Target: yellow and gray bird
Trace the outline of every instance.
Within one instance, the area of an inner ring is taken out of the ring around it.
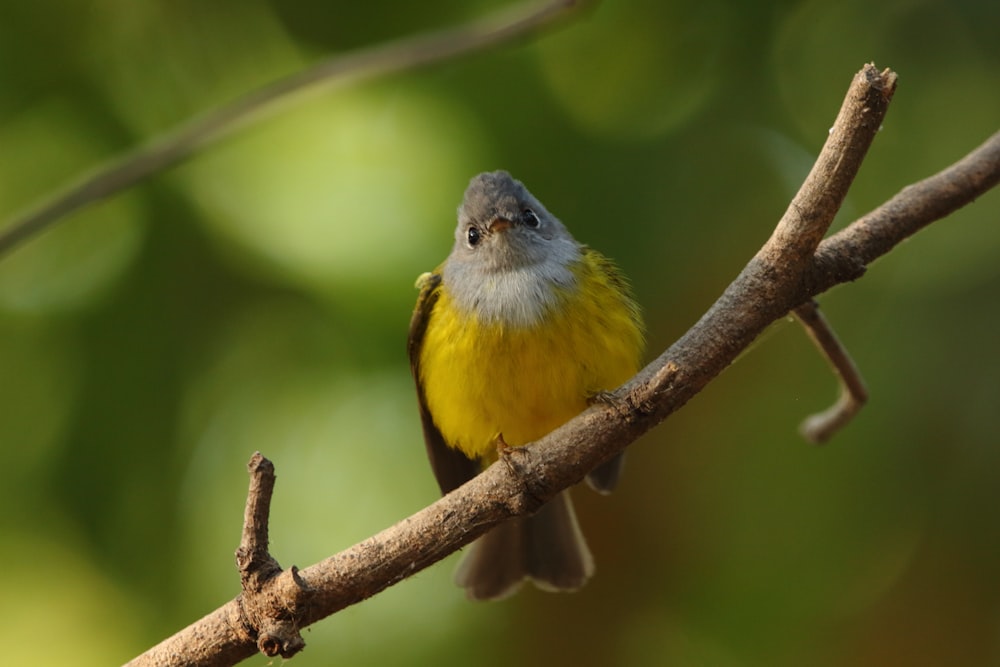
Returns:
[[[502,170],[473,177],[459,209],[453,249],[443,264],[417,281],[420,293],[409,331],[409,357],[416,385],[426,447],[431,465],[443,495],[461,485],[498,458],[498,447],[516,447],[537,440],[583,411],[594,397],[618,387],[639,370],[644,343],[642,318],[627,281],[612,261],[578,241],[521,183]],[[502,523],[474,543],[460,565],[455,578],[472,599],[498,599],[514,593],[526,577],[544,590],[571,591],[581,588],[594,572],[593,560],[578,524],[568,492],[563,492],[532,515]],[[606,494],[616,486],[621,467],[621,456],[602,465],[586,477],[591,487]]]

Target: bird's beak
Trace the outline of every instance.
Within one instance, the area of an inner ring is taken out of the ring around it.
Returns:
[[[513,222],[504,218],[494,218],[489,224],[487,229],[491,232],[498,232],[503,231],[513,226]]]

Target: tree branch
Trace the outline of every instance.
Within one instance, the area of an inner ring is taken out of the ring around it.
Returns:
[[[833,330],[820,311],[817,302],[810,300],[794,309],[794,314],[831,366],[838,379],[841,391],[838,400],[827,410],[810,416],[800,425],[800,433],[809,441],[816,445],[825,442],[838,430],[847,424],[867,401],[868,393],[861,375],[847,351],[840,342]]]
[[[840,207],[872,141],[879,129],[895,90],[898,76],[888,69],[880,73],[873,65],[866,65],[856,76],[847,94],[825,144],[813,167],[778,224],[772,236],[757,256],[771,256],[770,261],[782,267],[782,271],[800,273],[811,260],[816,248],[826,233]]]
[[[853,280],[861,276],[869,264],[927,225],[970,203],[1000,183],[1000,130],[965,157],[934,175],[904,188],[888,201],[822,242],[805,277],[807,293],[815,295],[837,284]]]
[[[198,116],[147,145],[120,157],[71,183],[4,225],[0,234],[0,256],[73,212],[126,189],[152,175],[175,165],[242,126],[260,118],[297,94],[339,84],[353,83],[397,72],[415,69],[495,46],[538,31],[574,14],[584,3],[580,0],[550,0],[545,3],[530,2],[450,30],[428,33],[333,57],[249,93],[231,103]]]
[[[251,478],[246,507],[241,543],[236,552],[237,565],[241,575],[242,592],[238,599],[245,636],[255,640],[259,651],[268,656],[291,657],[304,647],[305,643],[299,632],[298,619],[304,608],[310,604],[313,591],[300,578],[296,567],[284,572],[268,550],[268,522],[271,498],[276,480],[273,463],[257,452],[251,458],[248,468]]]
[[[817,163],[770,239],[707,312],[683,337],[622,387],[543,439],[519,449],[520,466],[494,465],[463,486],[414,515],[344,551],[299,572],[302,581],[312,592],[311,602],[296,619],[300,628],[367,598],[445,557],[502,521],[527,512],[580,480],[595,466],[619,452],[686,403],[738,356],[768,325],[834,285],[858,278],[870,263],[928,223],[975,199],[1000,181],[1000,132],[957,164],[905,190],[831,238],[821,242],[883,118],[895,86],[896,74],[867,66],[855,77],[844,105]],[[130,665],[227,664],[236,656],[246,657],[255,650],[254,642],[237,631],[245,622],[236,599],[133,661]],[[197,639],[218,649],[214,657],[186,648]]]

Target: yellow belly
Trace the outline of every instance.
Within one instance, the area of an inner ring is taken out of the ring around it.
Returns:
[[[472,458],[493,459],[499,434],[507,444],[516,447],[538,439],[581,412],[595,393],[616,388],[638,371],[644,338],[636,307],[624,291],[626,287],[604,258],[591,252],[580,265],[577,289],[563,296],[553,311],[534,326],[517,328],[479,321],[473,314],[458,312],[444,285],[427,327],[421,351],[421,379],[429,411],[446,442]]]

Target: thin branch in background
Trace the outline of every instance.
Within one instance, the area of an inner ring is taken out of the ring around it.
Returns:
[[[231,103],[198,116],[159,138],[98,168],[44,199],[41,203],[9,221],[0,233],[0,256],[73,212],[126,189],[146,178],[175,165],[248,123],[258,119],[299,94],[415,69],[495,46],[538,31],[577,13],[584,3],[576,0],[551,0],[542,4],[532,2],[511,8],[453,29],[423,34],[333,57],[249,93]]]
[[[837,401],[825,411],[810,416],[800,425],[800,433],[809,441],[816,444],[825,442],[837,431],[848,423],[867,401],[868,393],[859,371],[847,351],[841,343],[814,300],[810,300],[793,311],[796,317],[818,348],[828,361],[838,379],[840,387],[840,394]]]

